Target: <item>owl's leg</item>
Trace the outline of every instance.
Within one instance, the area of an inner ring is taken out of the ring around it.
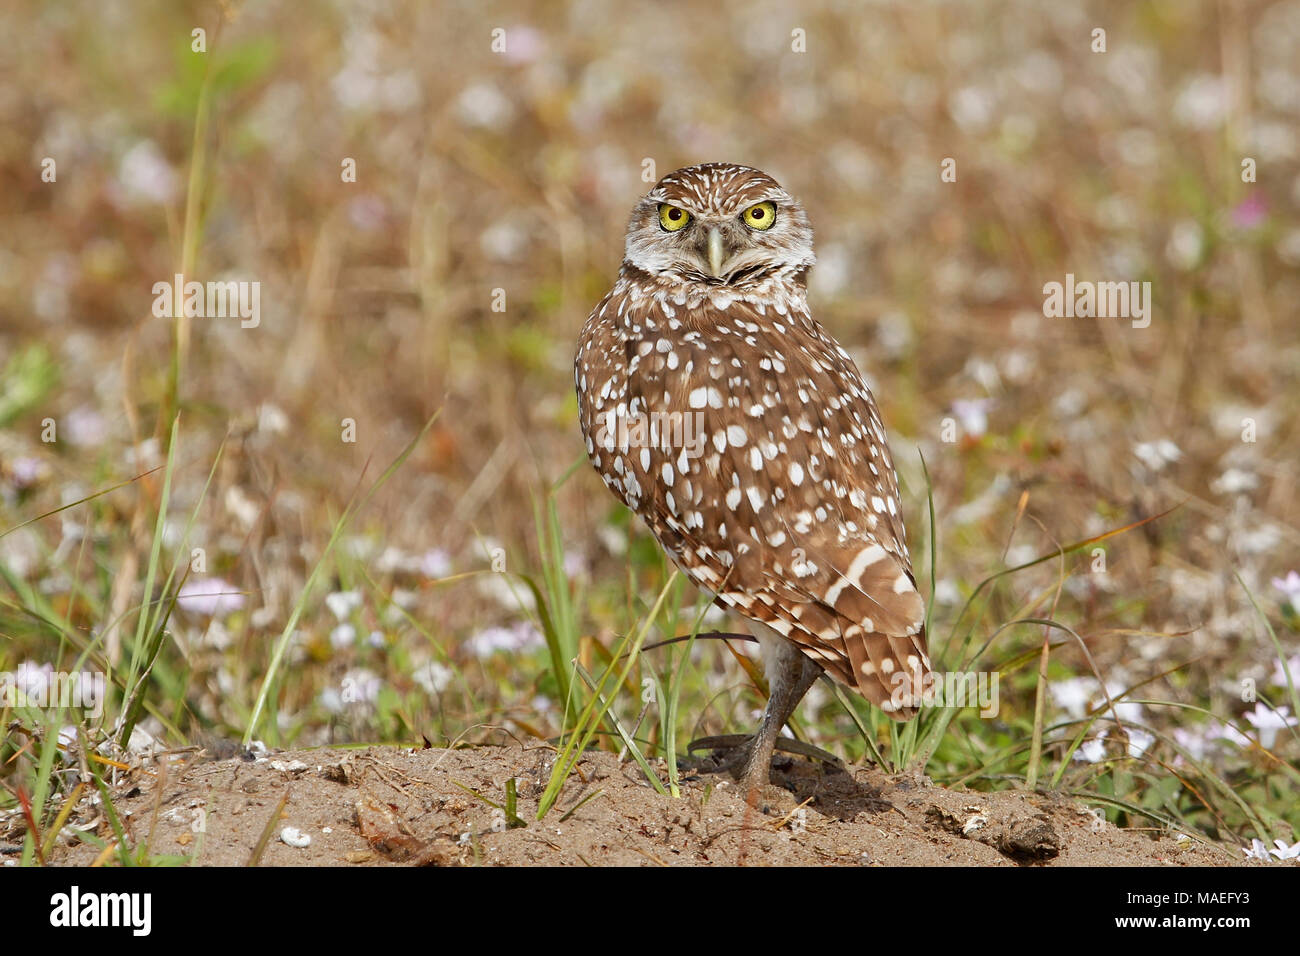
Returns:
[[[759,731],[751,735],[729,735],[704,738],[690,742],[687,751],[708,750],[726,754],[707,773],[729,772],[740,781],[747,799],[754,805],[761,803],[764,789],[769,783],[771,758],[776,750],[790,753],[842,767],[842,762],[833,755],[801,741],[780,736],[781,731],[810,687],[824,672],[791,642],[765,627],[758,632],[769,686],[769,697]]]
[[[769,686],[769,697],[760,727],[738,767],[734,771],[748,802],[755,806],[761,801],[762,791],[769,783],[771,759],[780,733],[798,704],[812,684],[822,674],[822,668],[811,661],[791,642],[776,634],[760,634]]]

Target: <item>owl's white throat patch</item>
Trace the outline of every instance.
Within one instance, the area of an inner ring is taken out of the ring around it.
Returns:
[[[666,318],[673,319],[681,309],[692,312],[706,305],[714,310],[725,311],[737,303],[742,303],[763,315],[773,312],[779,316],[807,313],[807,294],[803,286],[775,275],[753,284],[744,286],[729,286],[693,281],[671,274],[649,276],[626,263],[615,288],[615,295],[635,301],[649,299],[654,305],[656,311]],[[621,317],[626,325],[635,326],[639,334],[641,317],[629,311]]]

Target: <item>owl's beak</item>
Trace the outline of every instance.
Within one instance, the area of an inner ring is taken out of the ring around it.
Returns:
[[[711,275],[716,278],[722,278],[722,269],[724,262],[724,246],[722,233],[719,227],[714,226],[709,228],[707,235],[707,253]]]

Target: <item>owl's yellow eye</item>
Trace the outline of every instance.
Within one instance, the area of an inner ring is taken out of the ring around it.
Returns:
[[[684,210],[666,203],[662,203],[658,206],[660,223],[663,229],[670,232],[675,232],[685,227],[690,221],[690,215]]]
[[[776,208],[775,204],[769,200],[747,208],[741,217],[746,226],[760,231],[770,229],[775,222]]]

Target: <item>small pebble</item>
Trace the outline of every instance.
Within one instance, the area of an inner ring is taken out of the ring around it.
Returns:
[[[300,848],[304,848],[310,845],[311,841],[311,837],[294,827],[285,826],[280,833],[280,840],[291,847]]]
[[[276,771],[297,773],[305,771],[309,769],[308,764],[298,759],[286,762],[281,760],[270,761],[270,767]]]

